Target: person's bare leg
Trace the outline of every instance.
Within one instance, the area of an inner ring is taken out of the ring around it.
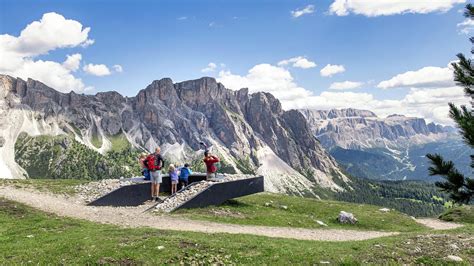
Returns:
[[[152,181],[151,186],[151,196],[153,200],[155,193],[154,187],[155,189],[154,184]]]
[[[160,184],[158,184],[160,183],[156,184],[156,189],[155,187],[156,194],[157,199],[159,196]]]

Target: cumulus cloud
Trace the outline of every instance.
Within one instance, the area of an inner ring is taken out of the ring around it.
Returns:
[[[342,65],[335,65],[327,64],[325,67],[320,70],[320,75],[324,77],[330,77],[336,74],[340,73],[345,72],[345,67]]]
[[[304,69],[313,68],[317,66],[315,62],[309,60],[302,56],[297,56],[299,57],[295,57],[278,62],[278,66],[292,65],[293,67],[300,68]]]
[[[83,67],[83,70],[87,73],[91,75],[98,76],[106,76],[111,74],[111,72],[107,66],[103,64],[88,64]]]
[[[88,39],[89,27],[83,28],[82,24],[76,21],[67,19],[61,15],[53,12],[42,15],[41,21],[35,21],[28,25],[23,29],[18,37],[16,37],[6,34],[0,35],[0,41],[3,53],[9,53],[24,57],[31,57],[47,53],[49,51],[59,48],[74,47],[85,44],[89,44],[93,41]]]
[[[242,76],[233,74],[229,71],[220,71],[217,80],[222,83],[227,87],[231,89],[236,90],[243,88],[248,88],[251,93],[261,91],[269,92],[282,101],[287,100],[291,100],[296,98],[310,96],[310,92],[298,86],[294,81],[290,72],[284,68],[268,64],[260,64],[251,68],[245,76]]]
[[[113,68],[115,72],[120,73],[124,72],[123,71],[123,67],[121,65],[115,64],[117,65],[113,65],[112,68]]]
[[[290,11],[292,17],[297,18],[304,15],[313,13],[315,12],[315,8],[314,5],[308,5],[303,8],[298,9]]]
[[[378,0],[374,1],[362,0],[336,0],[330,5],[329,12],[339,16],[345,16],[351,13],[362,15],[370,17],[392,15],[410,13],[414,13],[425,14],[435,12],[445,12],[449,10],[454,6],[465,2],[465,0],[386,0]]]
[[[349,90],[359,88],[364,84],[362,82],[346,81],[342,81],[344,82],[335,82],[330,85],[329,89],[334,90]]]
[[[63,67],[69,70],[74,72],[78,70],[82,59],[82,55],[80,54],[74,54],[72,55],[67,55],[67,59],[62,63]]]
[[[317,94],[298,85],[288,70],[280,66],[276,66],[268,64],[258,64],[250,69],[245,75],[234,74],[229,71],[220,71],[217,80],[222,83],[228,88],[235,90],[242,88],[248,88],[250,93],[262,91],[269,92],[280,100],[284,109],[301,109],[305,108],[312,109],[352,108],[367,109],[374,111],[376,114],[383,117],[392,114],[403,114],[408,116],[423,117],[431,121],[446,124],[452,124],[451,120],[448,116],[448,109],[447,102],[452,102],[456,104],[469,104],[468,99],[464,96],[463,89],[458,87],[431,88],[411,88],[407,94],[401,99],[376,99],[372,94],[364,92],[338,91],[324,91]]]
[[[85,90],[86,88],[81,79],[75,77],[72,73],[78,69],[82,56],[79,54],[68,55],[66,59],[62,64],[57,62],[51,61],[35,60],[36,57],[61,48],[68,48],[80,46],[86,46],[92,44],[94,40],[88,39],[90,27],[84,27],[77,21],[64,18],[61,14],[53,13],[45,13],[39,21],[35,21],[26,26],[21,32],[19,36],[14,36],[7,34],[0,35],[0,72],[6,74],[25,79],[30,78],[37,79],[58,90],[66,92],[73,90],[81,92]]]
[[[409,71],[395,76],[388,80],[383,81],[378,84],[377,87],[383,89],[395,88],[400,87],[441,87],[454,86],[453,75],[453,71],[450,65],[446,67],[435,67],[431,66],[425,67],[415,71]]]
[[[458,29],[459,27],[459,32],[463,34],[468,34],[474,30],[474,20],[469,18],[467,18],[462,22],[457,24]]]
[[[214,72],[216,70],[217,66],[215,63],[211,62],[204,68],[200,70],[202,71],[200,72],[207,73]]]

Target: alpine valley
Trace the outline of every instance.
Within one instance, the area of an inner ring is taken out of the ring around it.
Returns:
[[[430,123],[426,123],[423,118],[406,117],[402,115],[391,115],[385,118],[377,117],[372,111],[352,109],[343,109],[323,111],[307,110],[301,111],[306,118],[314,134],[321,143],[349,174],[358,177],[379,180],[413,180],[436,181],[437,177],[428,176],[429,163],[426,157],[426,153],[438,153],[453,160],[462,172],[469,173],[469,162],[468,149],[453,127]]]

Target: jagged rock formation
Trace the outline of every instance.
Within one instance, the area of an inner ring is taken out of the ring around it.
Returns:
[[[303,115],[297,111],[283,111],[280,102],[268,93],[248,94],[247,88],[236,91],[229,90],[212,78],[205,78],[177,83],[168,78],[154,81],[134,97],[124,97],[116,92],[105,92],[94,95],[80,95],[73,92],[61,93],[37,81],[31,79],[25,81],[0,74],[0,138],[5,140],[0,152],[3,165],[0,165],[0,175],[7,178],[24,176],[26,172],[14,162],[14,144],[20,132],[26,132],[31,135],[46,135],[72,134],[78,141],[103,154],[113,148],[117,136],[122,136],[135,147],[152,151],[159,144],[168,160],[181,163],[194,157],[199,149],[199,142],[203,140],[213,145],[213,151],[239,172],[244,161],[247,169],[266,176],[265,185],[268,190],[302,194],[311,193],[315,184],[336,190],[341,189],[332,179],[336,177],[346,182],[349,181],[340,171],[336,162],[321,146],[314,136]]]

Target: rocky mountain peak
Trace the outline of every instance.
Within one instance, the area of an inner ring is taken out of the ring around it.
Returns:
[[[205,77],[199,79],[174,83],[169,77],[154,81],[134,97],[126,98],[116,92],[102,92],[95,95],[87,95],[72,93],[65,94],[56,91],[40,82],[32,80],[24,81],[10,77],[0,76],[3,98],[0,98],[0,104],[7,107],[0,116],[3,127],[0,130],[0,136],[5,138],[7,143],[16,143],[16,137],[28,127],[27,133],[38,135],[74,134],[75,138],[100,153],[106,153],[115,144],[112,140],[118,136],[140,149],[152,150],[157,146],[161,146],[164,153],[170,161],[176,162],[191,161],[200,147],[199,142],[204,141],[213,146],[213,151],[219,154],[227,166],[237,172],[246,172],[265,175],[266,185],[270,191],[290,191],[299,195],[304,191],[311,193],[313,186],[318,185],[337,190],[342,188],[333,181],[333,176],[348,180],[340,171],[336,162],[326,153],[312,133],[304,117],[298,111],[284,111],[279,101],[269,93],[260,93],[248,94],[248,88],[235,91],[227,89],[213,78]],[[9,161],[9,176],[15,176],[22,172],[12,156],[14,145],[7,145],[0,152],[1,159]],[[5,106],[6,98],[13,99]]]

